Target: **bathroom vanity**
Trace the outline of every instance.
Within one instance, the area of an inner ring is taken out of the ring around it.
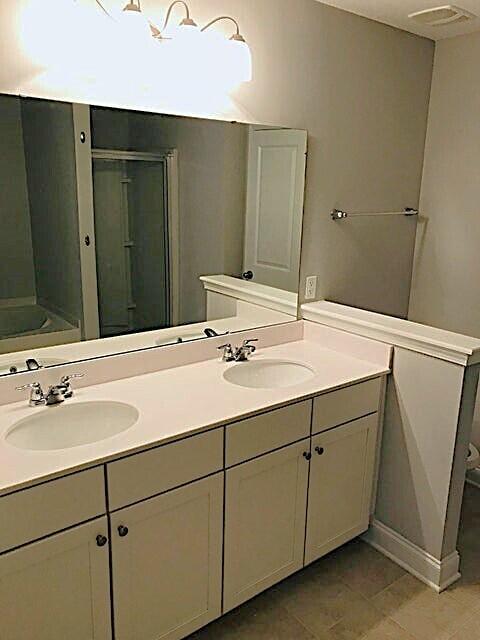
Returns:
[[[25,401],[0,407],[0,612],[2,640],[107,640],[181,639],[369,528],[388,357],[369,361],[358,345],[375,343],[351,336],[345,341],[357,344],[357,353],[342,352],[335,330],[316,329],[331,339],[327,346],[310,336],[262,349],[248,363],[228,364],[211,358],[141,376],[79,388],[75,396],[58,407],[28,408]],[[30,450],[8,442],[13,426],[37,413],[64,415],[66,429],[72,407],[109,400],[134,406],[138,412],[137,423],[113,437],[82,446],[53,450]],[[228,382],[227,372],[262,362],[287,363],[309,368],[312,373],[304,382],[271,388]],[[296,323],[297,331],[307,323]]]

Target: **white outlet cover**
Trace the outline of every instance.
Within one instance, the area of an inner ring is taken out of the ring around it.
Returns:
[[[305,295],[305,299],[309,300],[315,298],[316,294],[317,280],[317,276],[308,276],[306,279]]]

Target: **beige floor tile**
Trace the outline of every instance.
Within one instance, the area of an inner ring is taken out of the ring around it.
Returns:
[[[335,560],[338,566],[333,570],[339,578],[351,588],[367,598],[372,597],[406,574],[403,569],[362,541],[357,539],[336,552]]]
[[[442,640],[450,635],[472,613],[472,605],[465,599],[456,598],[451,592],[447,591],[440,594],[425,586],[411,576],[406,576],[371,600],[375,605],[404,629],[410,633],[418,640]]]
[[[449,640],[480,640],[480,611],[476,611],[473,616],[472,616],[460,626],[452,636],[450,636]]]
[[[363,636],[361,640],[415,640],[414,636],[402,628],[391,619],[386,619],[382,621]]]
[[[358,640],[379,627],[381,623],[385,620],[385,616],[366,599],[362,601],[355,603],[350,609],[346,616],[337,623],[329,630],[332,640]]]
[[[198,632],[189,637],[189,640],[317,640],[313,634],[309,631],[293,616],[275,602],[275,594],[267,592],[229,613]]]
[[[318,571],[309,571],[307,579],[297,578],[287,581],[280,586],[279,591],[281,602],[285,609],[302,622],[309,630],[318,635],[331,627],[349,613],[355,605],[363,602],[363,598],[353,591],[338,578],[328,573],[324,575]]]

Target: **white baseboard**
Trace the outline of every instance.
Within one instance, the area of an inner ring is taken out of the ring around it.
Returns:
[[[393,530],[377,520],[374,520],[369,529],[362,537],[366,542],[416,577],[438,592],[442,591],[454,582],[460,578],[459,567],[459,553],[455,551],[440,561]]]

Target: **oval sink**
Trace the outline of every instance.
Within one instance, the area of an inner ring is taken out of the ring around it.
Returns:
[[[51,407],[44,407],[33,410],[38,412],[15,423],[6,436],[6,442],[18,448],[32,450],[56,450],[70,448],[93,443],[111,437],[128,429],[135,424],[139,416],[138,410],[131,405],[119,402],[107,401],[94,401],[69,404],[67,399],[66,403]]]
[[[282,388],[297,385],[305,382],[315,376],[315,371],[306,365],[290,361],[275,360],[271,360],[251,361],[237,364],[226,370],[223,375],[224,379],[229,382],[243,387],[264,389],[275,388]]]

